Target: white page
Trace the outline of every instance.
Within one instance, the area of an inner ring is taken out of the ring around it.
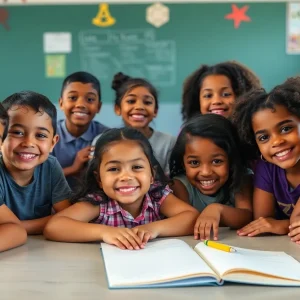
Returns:
[[[114,246],[102,243],[102,248],[108,280],[111,287],[129,285],[137,285],[147,283],[158,282],[170,279],[179,279],[183,276],[202,273],[204,274],[214,276],[213,272],[207,265],[189,245],[182,241],[177,239],[167,239],[148,243],[144,249],[138,250],[122,250]]]
[[[292,257],[283,252],[252,250],[234,247],[238,251],[234,253],[230,253],[215,249],[207,246],[202,243],[198,243],[195,248],[210,262],[212,267],[222,276],[222,274],[231,269],[247,269],[255,272],[259,272],[271,275],[300,281],[300,263]]]
[[[70,32],[45,32],[43,36],[43,41],[44,53],[70,53],[72,50],[72,36]]]

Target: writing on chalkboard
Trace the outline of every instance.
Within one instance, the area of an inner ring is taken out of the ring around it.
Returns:
[[[114,74],[121,71],[135,77],[139,77],[146,78],[156,86],[174,86],[176,82],[176,45],[174,40],[157,40],[154,29],[134,29],[130,30],[86,30],[79,33],[80,56],[81,68],[95,75],[101,80],[111,80]]]

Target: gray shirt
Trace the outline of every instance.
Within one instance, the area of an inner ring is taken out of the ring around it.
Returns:
[[[46,161],[35,168],[32,182],[26,186],[19,186],[14,180],[5,168],[2,158],[0,160],[0,205],[5,203],[20,220],[30,220],[45,217],[51,215],[51,211],[53,204],[57,203],[63,200],[68,199],[71,195],[71,191],[64,176],[62,169],[56,158],[50,155]]]
[[[154,154],[155,157],[159,163],[166,174],[169,174],[169,159],[173,148],[176,142],[176,137],[172,136],[168,134],[153,130],[153,134],[152,135],[149,139],[149,141],[152,147]]]
[[[228,199],[224,201],[225,193],[224,194],[224,189],[222,188],[213,196],[206,195],[202,194],[199,190],[190,183],[185,175],[179,175],[172,178],[178,180],[185,186],[188,193],[189,199],[190,204],[194,207],[200,212],[202,212],[209,204],[216,203],[224,203],[225,205],[232,206],[234,207],[234,203],[235,203],[233,194],[230,195],[229,199]]]

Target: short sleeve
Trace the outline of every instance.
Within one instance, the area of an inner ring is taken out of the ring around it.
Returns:
[[[150,187],[150,189],[148,193],[152,201],[156,202],[160,204],[161,204],[170,193],[172,193],[172,191],[167,184],[165,186],[159,182],[154,182]]]
[[[51,169],[52,175],[51,173],[52,183],[52,204],[54,204],[64,200],[70,198],[72,193],[70,188],[66,180],[61,167],[56,158],[54,161]]]
[[[254,185],[255,187],[270,193],[274,194],[273,186],[272,181],[271,172],[270,168],[271,168],[270,164],[261,160],[257,163],[254,176]]]
[[[166,187],[162,190],[161,195],[162,196],[158,202],[160,204],[164,203],[163,202],[170,193],[172,193],[172,191],[167,184]]]

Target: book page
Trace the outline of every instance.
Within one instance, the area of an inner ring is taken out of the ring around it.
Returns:
[[[300,281],[300,263],[292,257],[283,252],[253,250],[234,247],[238,252],[232,253],[226,252],[209,247],[202,243],[198,243],[195,248],[198,253],[207,261],[209,262],[213,269],[214,269],[225,279],[227,274],[231,271],[237,270],[241,270],[241,269],[273,276],[287,279]]]
[[[145,284],[158,283],[195,277],[202,274],[204,276],[215,276],[213,272],[207,265],[189,245],[178,239],[168,239],[166,240],[158,240],[148,243],[144,249],[138,250],[122,250],[114,246],[102,243],[102,251],[109,284],[111,287],[124,286],[136,286]]]

